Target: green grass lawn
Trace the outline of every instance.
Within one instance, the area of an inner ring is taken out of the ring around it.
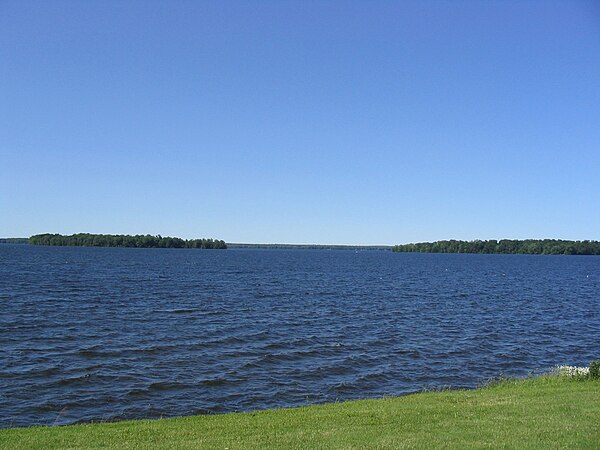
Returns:
[[[13,449],[30,448],[50,449],[121,448],[135,449],[158,448],[196,449],[200,448],[233,449],[264,448],[478,448],[600,448],[600,380],[576,380],[565,377],[547,376],[519,381],[506,381],[497,385],[475,390],[423,393],[394,398],[355,401],[317,406],[236,414],[197,416],[173,419],[147,420],[54,427],[19,428],[0,430],[0,447]]]

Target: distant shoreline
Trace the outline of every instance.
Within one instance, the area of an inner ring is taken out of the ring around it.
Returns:
[[[365,250],[392,251],[392,245],[342,245],[334,244],[330,245],[324,244],[265,244],[243,243],[226,243],[227,249],[312,249],[335,250]],[[31,244],[30,239],[28,238],[0,238],[0,244]],[[65,246],[84,246],[89,247],[95,245],[80,245],[68,244]],[[52,245],[56,246],[59,244],[33,244],[31,245]],[[105,245],[96,245],[100,247]],[[130,248],[135,246],[126,246]]]
[[[28,244],[29,239],[27,238],[0,238],[0,244]]]
[[[335,250],[368,250],[391,251],[393,246],[377,245],[338,245],[334,244],[330,245],[324,244],[265,244],[240,243],[227,243],[228,249],[312,249]]]
[[[91,247],[118,247],[141,248],[182,248],[205,249],[226,249],[227,245],[223,240],[209,239],[204,238],[200,239],[184,239],[175,237],[156,235],[121,235],[101,234],[81,233],[70,235],[53,234],[45,233],[31,236],[27,241],[31,245],[68,246]]]
[[[495,254],[565,255],[600,255],[600,242],[587,240],[577,241],[554,239],[537,239],[515,240],[502,239],[504,240],[475,240],[471,241],[449,240],[396,245],[392,248],[393,252],[441,253]]]
[[[197,248],[220,249],[274,249],[387,251],[398,253],[445,253],[468,254],[518,254],[541,255],[600,255],[600,241],[590,240],[577,241],[556,239],[496,240],[475,240],[471,241],[449,240],[392,245],[313,244],[257,243],[227,243],[221,240],[205,239],[186,239],[146,235],[99,235],[80,233],[74,235],[66,236],[54,234],[35,235],[29,238],[0,238],[0,244],[21,244],[63,246],[143,248]]]

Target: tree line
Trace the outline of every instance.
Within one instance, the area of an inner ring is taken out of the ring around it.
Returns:
[[[144,235],[121,235],[99,234],[81,233],[70,235],[51,234],[48,233],[31,236],[28,240],[29,244],[38,245],[63,246],[115,247],[161,248],[188,248],[211,249],[226,249],[227,245],[223,240],[205,239],[191,239],[187,240],[176,237],[163,237],[159,235],[153,236],[148,234]]]
[[[28,242],[28,238],[0,238],[0,244],[27,244]]]
[[[395,245],[391,251],[397,252],[455,253],[509,254],[581,255],[600,255],[600,241],[577,241],[550,239],[538,240],[534,239],[520,240],[504,240],[475,240],[471,241],[451,240]]]
[[[387,251],[391,250],[392,246],[376,245],[360,245],[316,244],[263,244],[241,243],[228,243],[228,248],[253,249],[289,249],[332,250],[385,250]]]

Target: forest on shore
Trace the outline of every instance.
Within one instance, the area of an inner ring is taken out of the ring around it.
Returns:
[[[600,242],[587,240],[581,241],[550,239],[542,239],[512,240],[504,239],[502,240],[475,240],[471,241],[451,240],[396,245],[392,247],[392,251],[397,252],[449,253],[508,254],[534,254],[557,255],[600,255]]]
[[[0,244],[27,244],[28,242],[28,238],[0,238]]]
[[[65,246],[113,247],[161,248],[186,248],[209,249],[226,249],[227,245],[223,240],[207,239],[190,239],[188,240],[176,237],[163,237],[159,235],[120,235],[100,234],[80,233],[71,235],[51,234],[47,233],[30,236],[28,243],[34,245]]]

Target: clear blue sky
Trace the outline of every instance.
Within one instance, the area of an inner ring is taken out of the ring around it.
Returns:
[[[593,1],[363,1],[232,2],[170,1],[0,1],[0,237],[49,232],[147,233],[186,237],[214,237],[233,242],[388,244],[444,239],[535,238],[600,239],[600,5]]]

